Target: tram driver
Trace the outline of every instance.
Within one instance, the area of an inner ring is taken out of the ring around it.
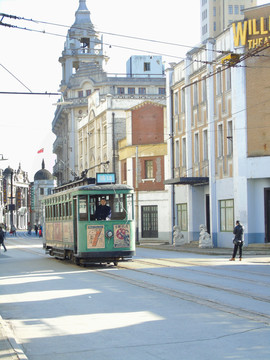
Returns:
[[[102,197],[100,203],[100,205],[98,205],[95,214],[95,219],[98,220],[110,220],[111,218],[111,208],[106,203],[106,198],[104,197]]]

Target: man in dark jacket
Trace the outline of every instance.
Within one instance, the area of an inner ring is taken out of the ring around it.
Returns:
[[[3,247],[5,252],[7,251],[7,250],[4,243],[5,235],[5,233],[2,229],[2,227],[0,227],[0,248],[2,244]]]
[[[243,228],[238,219],[236,222],[236,225],[233,231],[233,233],[235,236],[233,241],[234,245],[234,248],[232,258],[231,257],[230,261],[235,261],[235,257],[239,247],[239,261],[243,260],[242,259],[242,253],[243,239],[242,241],[243,235]]]
[[[98,206],[95,213],[95,219],[98,220],[110,220],[111,216],[111,208],[107,205],[106,204],[106,198],[104,197],[102,197],[100,205],[98,205]]]

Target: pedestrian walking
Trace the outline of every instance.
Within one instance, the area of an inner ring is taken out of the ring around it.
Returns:
[[[38,228],[37,224],[35,224],[35,228],[34,226],[36,237],[38,234]]]
[[[28,222],[28,234],[31,235],[32,227],[31,228],[31,224],[32,223]]]
[[[7,251],[6,247],[4,243],[5,235],[5,233],[2,229],[2,227],[0,227],[0,249],[2,244],[3,247],[5,252]]]
[[[13,236],[16,236],[16,228],[14,224],[12,224],[11,228],[11,232]]]
[[[42,225],[39,225],[39,237],[40,237],[44,236],[42,234]]]
[[[244,229],[239,220],[237,220],[236,223],[236,225],[233,231],[233,233],[235,236],[233,240],[234,246],[233,254],[231,259],[229,260],[231,261],[235,261],[235,258],[238,250],[239,248],[239,261],[243,260],[242,259],[242,255],[243,239],[243,233]]]

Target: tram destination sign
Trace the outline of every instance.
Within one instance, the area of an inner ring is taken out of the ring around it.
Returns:
[[[96,184],[115,184],[116,182],[116,177],[115,173],[96,173]]]

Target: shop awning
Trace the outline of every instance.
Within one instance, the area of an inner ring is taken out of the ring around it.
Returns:
[[[205,185],[209,184],[209,177],[178,177],[176,178],[168,179],[164,181],[164,184],[167,185],[187,185],[196,186]]]

